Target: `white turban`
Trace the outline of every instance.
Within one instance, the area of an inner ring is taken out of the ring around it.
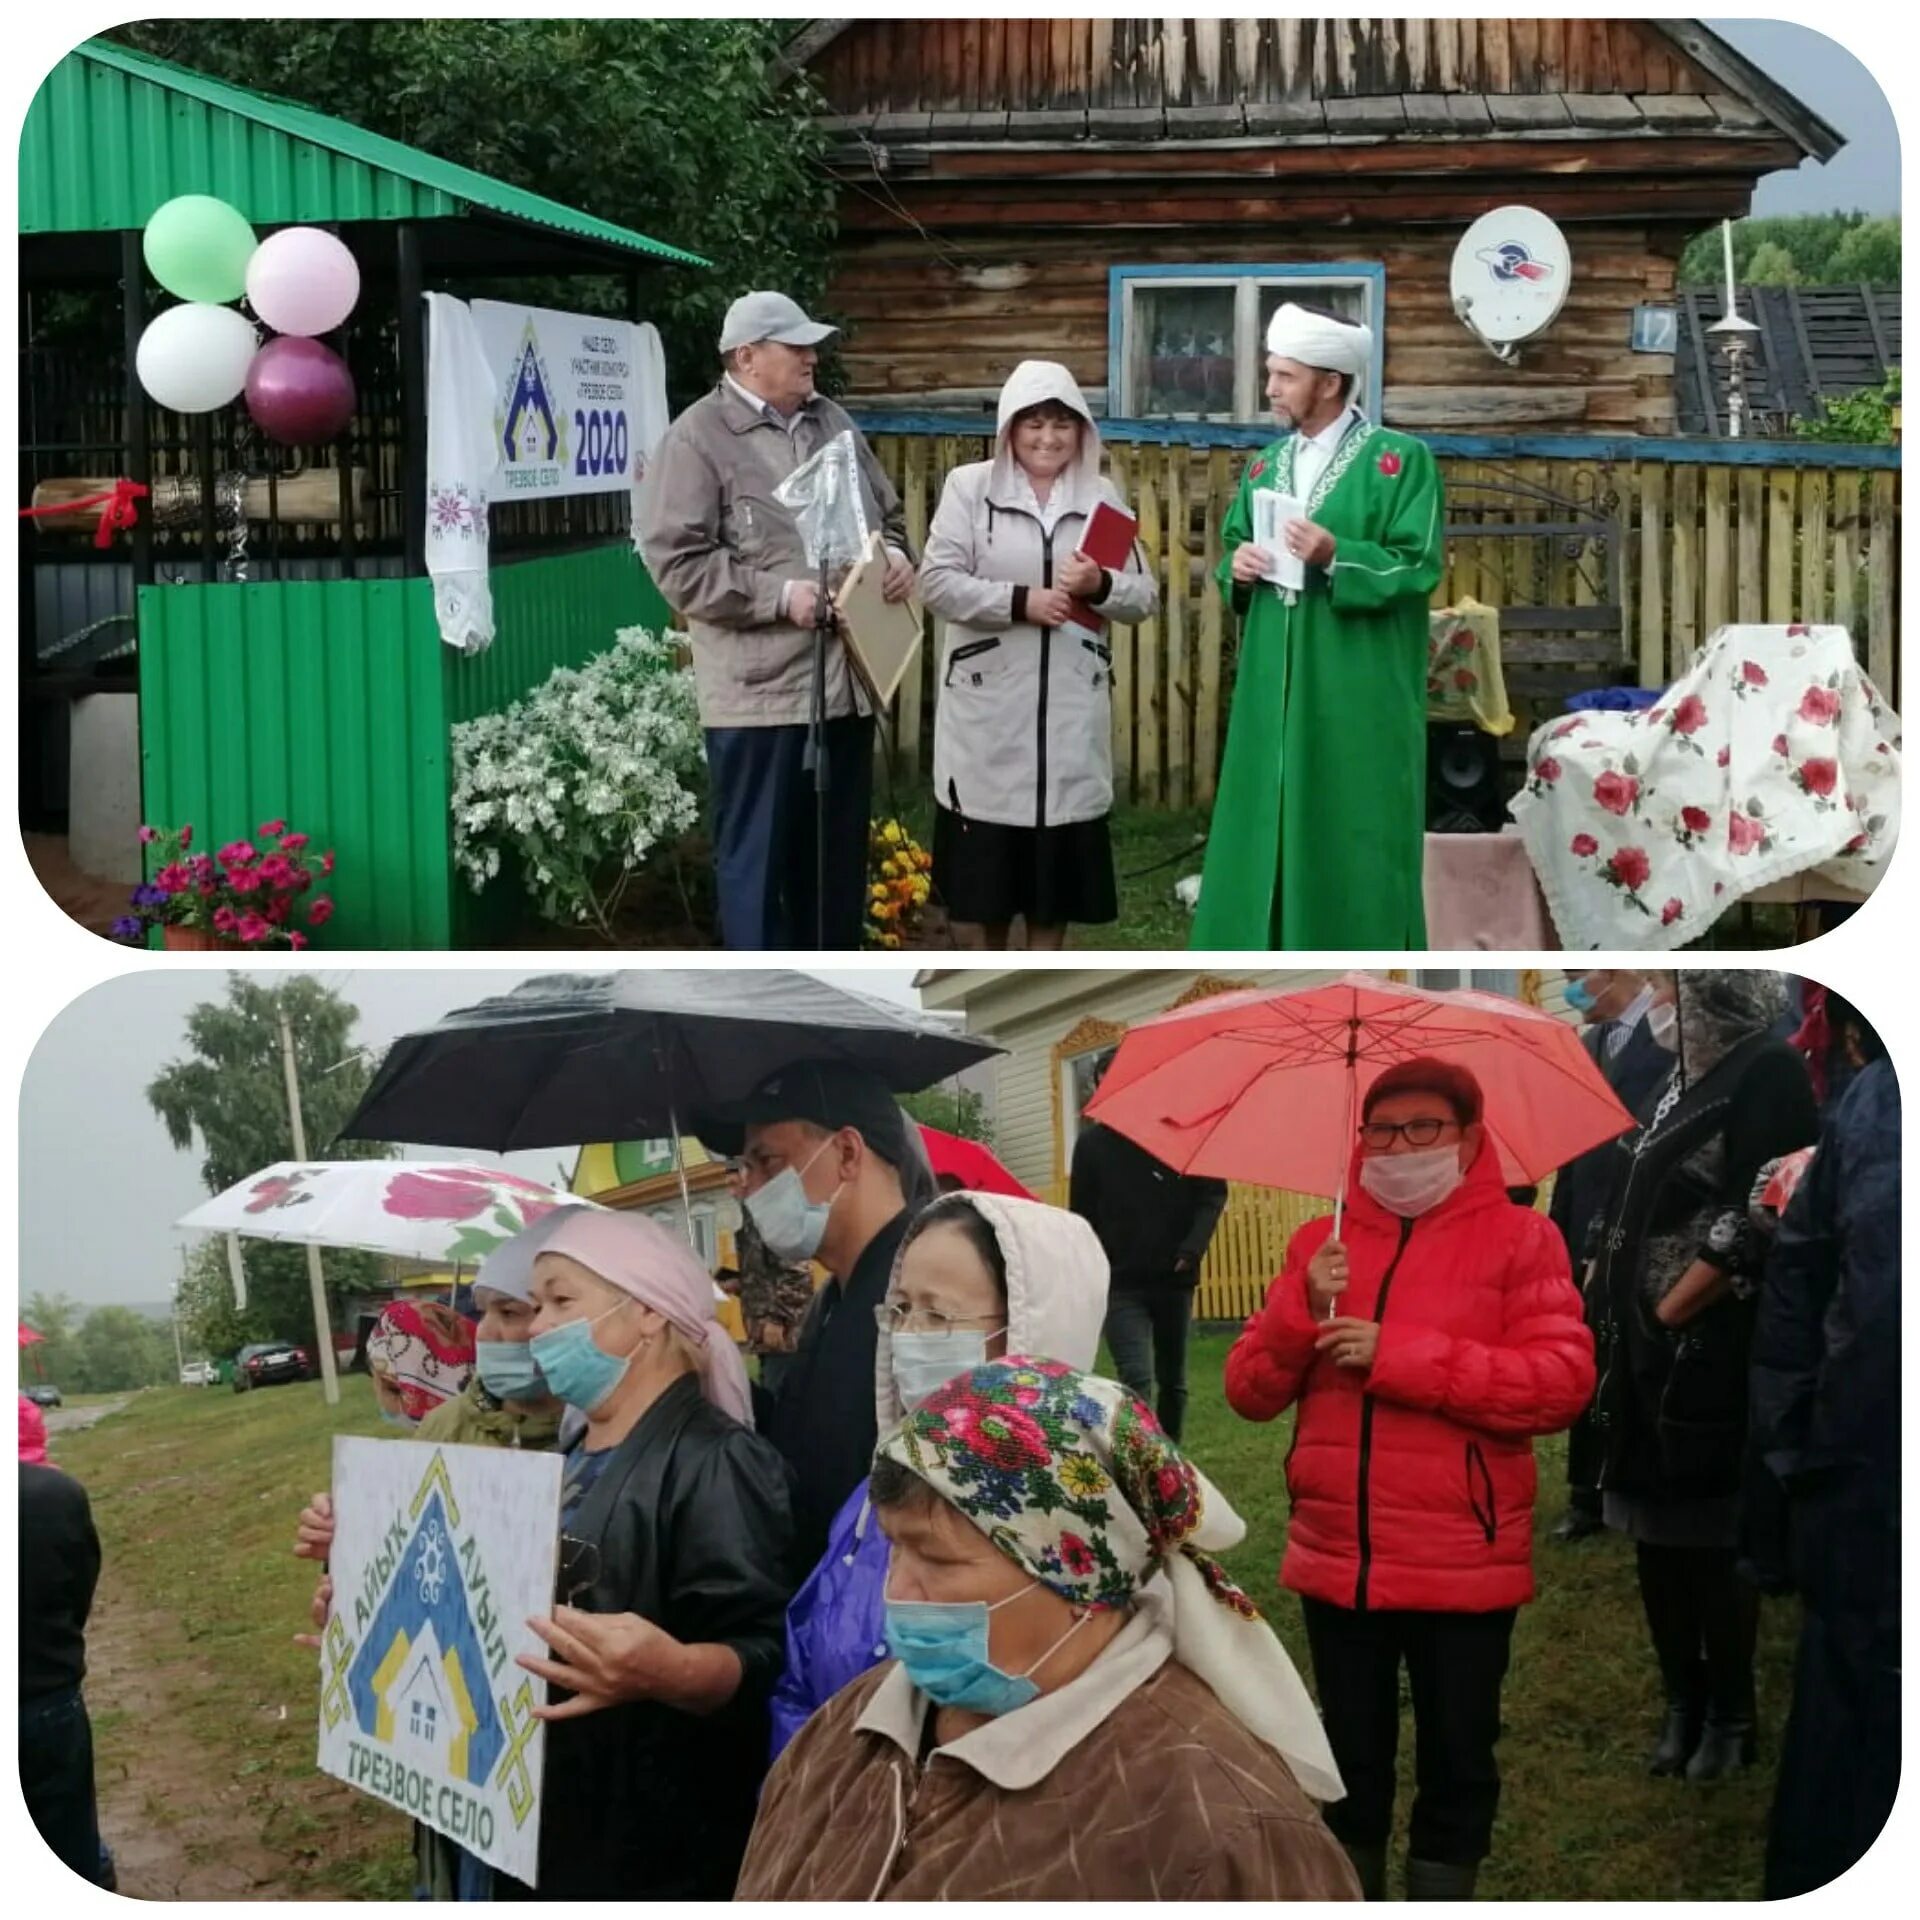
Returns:
[[[1363,325],[1347,324],[1288,303],[1278,307],[1269,324],[1266,343],[1268,353],[1310,367],[1362,378],[1370,370],[1374,343],[1372,331]]]

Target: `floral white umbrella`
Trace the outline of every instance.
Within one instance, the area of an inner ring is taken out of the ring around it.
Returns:
[[[202,1204],[175,1223],[180,1229],[357,1250],[439,1265],[470,1266],[528,1226],[562,1206],[595,1204],[496,1167],[468,1163],[365,1160],[337,1162],[282,1162],[266,1167]]]

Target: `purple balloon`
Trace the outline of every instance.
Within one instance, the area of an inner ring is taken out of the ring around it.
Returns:
[[[246,382],[246,399],[253,419],[267,435],[290,447],[322,444],[336,438],[350,423],[356,406],[356,392],[350,370],[338,354],[311,337],[284,336],[273,339],[254,357]]]

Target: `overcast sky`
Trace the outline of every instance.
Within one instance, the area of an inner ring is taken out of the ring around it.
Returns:
[[[222,975],[173,969],[124,976],[96,988],[69,1007],[48,1030],[28,1064],[21,1093],[21,1294],[66,1292],[85,1305],[161,1303],[167,1298],[187,1236],[175,1235],[170,1224],[206,1196],[198,1176],[199,1152],[176,1153],[145,1098],[145,1087],[163,1066],[185,1056],[184,1022],[193,1005],[225,996]],[[512,989],[528,971],[332,970],[320,976],[360,1010],[359,1041],[375,1047],[433,1022],[449,1010]],[[881,971],[819,971],[822,980],[917,1007],[910,968]],[[571,1152],[550,1149],[507,1157],[506,1165],[549,1182],[572,1170]],[[422,1151],[422,1157],[482,1159],[480,1154]]]
[[[1769,175],[1760,183],[1754,206],[1755,215],[1774,216],[1835,211],[1892,214],[1900,209],[1899,138],[1892,107],[1872,73],[1844,45],[1811,28],[1783,20],[1721,20],[1702,16],[1706,24],[1841,133],[1848,145],[1826,165],[1805,160],[1797,170]],[[1881,43],[1890,58],[1896,43],[1888,38]]]

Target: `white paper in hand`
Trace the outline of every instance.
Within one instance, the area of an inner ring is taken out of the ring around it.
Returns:
[[[1297,591],[1304,587],[1304,561],[1287,547],[1284,536],[1286,527],[1294,520],[1304,518],[1302,504],[1296,496],[1262,488],[1253,492],[1253,543],[1272,556],[1272,564],[1265,578],[1271,584],[1282,589]]]

